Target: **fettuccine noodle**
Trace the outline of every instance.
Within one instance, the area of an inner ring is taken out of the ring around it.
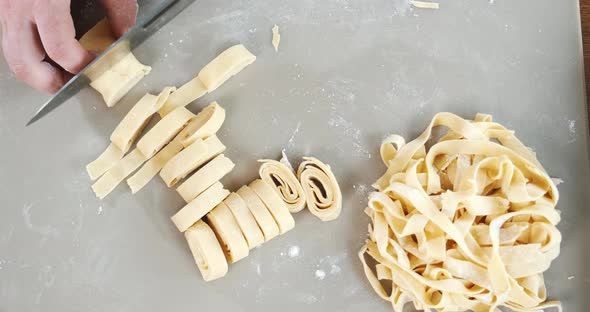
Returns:
[[[554,183],[531,151],[516,138],[513,132],[494,122],[489,115],[478,114],[473,121],[463,119],[451,113],[438,113],[425,131],[413,141],[406,143],[402,137],[394,135],[386,139],[381,146],[381,156],[388,170],[374,185],[377,191],[370,194],[366,212],[370,217],[369,238],[359,253],[368,280],[380,297],[391,302],[394,311],[402,311],[405,304],[411,301],[416,309],[444,311],[499,311],[498,307],[508,307],[516,311],[536,311],[551,307],[561,308],[561,303],[547,300],[543,274],[558,255],[561,236],[556,226],[561,217],[555,207],[559,196]],[[427,150],[425,145],[432,135],[432,129],[437,126],[449,127],[449,132]],[[377,261],[374,272],[366,262],[365,254]]]

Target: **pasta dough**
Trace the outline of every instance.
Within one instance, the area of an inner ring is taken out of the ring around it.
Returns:
[[[93,184],[92,188],[98,198],[102,199],[108,195],[121,181],[145,162],[147,158],[137,149],[135,149],[121,159],[117,164],[110,169]]]
[[[248,244],[243,236],[239,227],[228,207],[223,202],[207,214],[208,223],[217,235],[229,263],[234,263],[248,256],[249,252]]]
[[[192,253],[198,268],[202,276],[205,281],[211,281],[217,279],[226,275],[228,270],[228,265],[221,247],[213,231],[206,223],[201,220],[199,220],[187,230],[184,234],[190,249]]]
[[[518,311],[536,311],[550,307],[560,307],[560,302],[547,302],[543,274],[558,255],[561,236],[555,225],[560,221],[559,212],[554,209],[559,197],[557,189],[532,152],[515,137],[513,132],[494,122],[489,115],[478,114],[472,122],[449,113],[438,113],[419,137],[407,144],[400,136],[392,136],[385,140],[381,148],[382,158],[388,170],[374,185],[378,191],[370,194],[366,213],[370,216],[369,239],[359,253],[366,275],[375,291],[384,299],[391,302],[395,311],[401,311],[407,302],[413,302],[416,309],[493,311],[503,306]],[[437,125],[449,128],[449,132],[427,150],[425,145]],[[376,275],[366,263],[365,254],[377,261]],[[391,285],[391,292],[384,291],[383,283]]]
[[[271,214],[279,228],[279,234],[283,234],[294,228],[295,222],[292,216],[289,212],[285,204],[274,190],[265,182],[259,179],[252,181],[249,186],[263,202],[268,210]]]
[[[166,115],[179,107],[183,107],[201,97],[207,93],[207,89],[206,88],[197,76],[190,81],[181,86],[176,92],[171,95],[164,105],[159,111],[160,116],[164,117]]]
[[[259,169],[259,175],[261,179],[271,186],[281,197],[281,198],[286,204],[288,209],[292,214],[300,211],[305,207],[306,201],[305,194],[302,187],[294,173],[292,167],[288,167],[284,163],[273,160],[258,160],[262,163]]]
[[[179,107],[171,113],[167,115],[163,118],[138,141],[137,147],[144,155],[148,159],[155,155],[158,151],[173,139],[195,115],[185,108],[183,107]]]
[[[179,140],[183,146],[187,147],[193,143],[196,139],[205,139],[216,134],[221,127],[225,119],[225,111],[217,102],[213,102],[199,112],[189,125],[182,130],[179,134]]]
[[[307,206],[311,213],[318,217],[321,221],[328,221],[336,219],[340,215],[342,207],[342,195],[338,183],[329,166],[326,165],[317,159],[312,157],[304,157],[304,161],[299,166],[297,174],[305,195]]]
[[[264,237],[264,240],[267,241],[275,237],[279,234],[279,229],[275,221],[263,202],[260,199],[252,190],[249,186],[243,186],[236,192],[245,202],[247,207],[253,216]]]
[[[216,157],[197,171],[176,189],[177,191],[186,202],[189,202],[214,183],[218,181],[232,170],[235,165],[231,160],[222,154]]]
[[[224,51],[209,63],[199,72],[198,77],[202,83],[206,86],[208,92],[212,92],[231,77],[238,73],[247,66],[251,64],[256,60],[256,56],[249,52],[242,44],[237,44],[229,48]]]
[[[98,158],[87,165],[86,169],[91,179],[95,180],[115,165],[119,161],[123,158],[124,152],[120,149],[112,142],[106,149]]]
[[[182,150],[183,146],[177,140],[173,140],[148,161],[132,176],[126,180],[133,194],[137,193],[140,190],[155,176],[156,176],[168,161]]]
[[[170,218],[181,232],[185,231],[192,225],[204,216],[226,198],[229,194],[229,191],[225,190],[220,182],[217,182],[185,206],[173,216]]]
[[[216,156],[223,152],[226,148],[216,136],[211,136],[203,141],[199,139],[191,145],[173,157],[161,170],[160,175],[169,188],[174,185],[180,180],[187,176],[191,172],[198,168]]]
[[[279,31],[279,27],[275,24],[272,29],[272,44],[276,52],[278,49],[280,42],[281,37]]]
[[[237,193],[231,193],[223,202],[227,205],[239,226],[242,233],[247,242],[250,249],[254,248],[260,245],[264,242],[264,237],[253,216],[243,199]]]

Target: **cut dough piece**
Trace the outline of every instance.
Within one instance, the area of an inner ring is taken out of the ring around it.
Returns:
[[[264,237],[262,232],[257,224],[255,219],[242,198],[237,193],[231,193],[223,202],[225,203],[232,213],[246,240],[250,249],[254,248],[260,245],[264,242]]]
[[[127,179],[127,183],[131,189],[133,194],[134,194],[143,188],[152,178],[158,174],[158,173],[170,159],[180,152],[183,148],[182,144],[175,140],[173,140],[142,166],[134,175]]]
[[[181,232],[185,231],[192,225],[204,216],[221,202],[230,192],[222,187],[224,186],[219,182],[217,182],[192,201],[185,206],[173,216],[170,218]]]
[[[420,1],[410,0],[410,2],[413,6],[418,8],[435,9],[439,9],[439,3],[432,2],[428,2]]]
[[[258,160],[262,163],[259,170],[259,174],[262,180],[268,184],[279,194],[281,198],[286,204],[288,209],[292,214],[300,211],[305,207],[306,201],[305,194],[301,185],[294,173],[291,167],[286,166],[284,163],[273,160]]]
[[[312,157],[304,157],[304,161],[300,164],[297,175],[304,191],[309,211],[323,221],[328,221],[336,219],[340,215],[342,207],[342,195],[338,183],[329,166],[326,165],[317,159]]]
[[[279,228],[279,233],[283,234],[294,228],[295,222],[286,205],[272,187],[265,182],[259,179],[258,179],[250,183],[249,187],[255,192],[265,205],[275,220]]]
[[[111,143],[106,149],[98,158],[87,165],[86,169],[91,179],[94,180],[98,178],[107,171],[115,165],[119,161],[123,158],[124,152],[118,148],[115,144]]]
[[[226,275],[228,270],[228,265],[224,255],[224,253],[213,231],[206,223],[201,220],[199,220],[184,233],[186,239],[195,261],[200,272],[205,281],[211,281],[217,279]]]
[[[247,186],[242,186],[236,193],[243,199],[247,206],[257,223],[263,234],[265,242],[275,237],[279,234],[279,229],[275,221],[263,202],[259,198],[254,191]]]
[[[103,19],[88,31],[80,38],[79,42],[86,50],[98,52],[102,52],[108,48],[116,39],[112,34],[109,23],[107,19]]]
[[[92,188],[98,198],[102,199],[108,195],[119,183],[146,161],[145,156],[137,149],[135,149],[121,159],[117,164],[110,169],[99,179],[92,185]]]
[[[248,244],[243,236],[239,226],[233,216],[229,208],[222,202],[207,215],[208,223],[217,235],[221,244],[223,250],[229,263],[234,263],[248,256],[249,252]]]
[[[277,50],[278,52],[279,43],[280,45],[281,36],[279,32],[279,27],[275,24],[272,29],[272,44],[276,52]]]
[[[176,189],[177,191],[187,203],[192,200],[209,187],[231,171],[235,165],[231,160],[222,154],[216,157],[197,171]]]
[[[206,87],[208,92],[211,92],[217,88],[230,78],[255,61],[256,57],[245,48],[242,44],[238,44],[229,48],[224,51],[209,63],[199,72],[198,77]]]
[[[179,107],[183,107],[194,101],[207,93],[207,89],[197,76],[190,81],[186,83],[182,86],[175,92],[171,95],[163,106],[159,111],[160,116],[163,117],[174,110]]]
[[[137,148],[148,158],[150,158],[156,154],[159,150],[173,139],[195,115],[185,108],[183,107],[179,107],[171,113],[167,115],[163,118],[138,141]]]
[[[199,139],[194,143],[173,157],[161,170],[160,175],[168,187],[172,186],[192,172],[216,156],[223,152],[226,148],[216,136],[212,136],[203,141]]]
[[[179,137],[180,142],[186,147],[192,144],[196,139],[205,139],[216,134],[216,133],[221,127],[225,119],[225,110],[216,102],[212,102],[196,115],[196,117],[180,132]]]
[[[148,93],[139,100],[126,115],[112,133],[110,139],[116,146],[124,152],[127,152],[136,139],[156,112],[164,103],[168,97],[177,88],[173,87],[167,87],[157,96]]]

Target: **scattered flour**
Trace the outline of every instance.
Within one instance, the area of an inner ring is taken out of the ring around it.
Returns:
[[[568,120],[569,138],[568,142],[574,142],[576,139],[576,120]]]
[[[573,276],[568,276],[568,278],[566,279],[571,280],[572,280],[576,277],[572,275]]]
[[[289,247],[288,254],[290,258],[295,258],[299,256],[300,254],[300,247],[295,245],[296,246],[293,246]]]
[[[293,147],[294,145],[294,140],[298,133],[299,133],[301,125],[301,121],[299,121],[296,127],[288,141],[287,145],[287,149],[289,149]]]
[[[103,211],[103,208],[101,204],[98,208],[97,213],[99,215],[101,215]]]
[[[333,264],[330,269],[330,274],[335,275],[335,274],[339,274],[341,271],[341,269],[339,265]]]
[[[370,158],[372,157],[371,154],[366,147],[361,144],[361,130],[357,128],[349,121],[345,119],[339,115],[329,119],[328,124],[331,127],[336,129],[338,133],[343,135],[347,140],[342,139],[337,142],[345,143],[350,142],[354,149],[352,154],[357,157]]]
[[[318,280],[322,280],[326,277],[326,273],[322,270],[319,270],[319,269],[315,271],[315,276]]]
[[[256,272],[258,276],[261,276],[262,272],[261,271],[261,266],[262,265],[258,264],[256,266]]]

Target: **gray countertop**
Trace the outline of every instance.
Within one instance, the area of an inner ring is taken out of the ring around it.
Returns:
[[[411,139],[421,132],[436,112],[449,110],[470,119],[477,112],[490,113],[534,149],[550,174],[563,180],[558,208],[562,211],[562,253],[546,274],[549,297],[563,300],[565,311],[582,311],[589,303],[590,271],[583,264],[590,254],[588,139],[578,6],[577,1],[455,1],[441,0],[440,10],[413,9],[403,0],[303,0],[271,1],[200,0],[136,50],[137,58],[153,66],[153,71],[114,108],[108,110],[94,90],[88,89],[30,128],[22,127],[46,97],[15,81],[2,59],[0,69],[0,311],[226,311],[388,311],[392,308],[371,291],[356,255],[365,238],[368,219],[362,213],[371,184],[384,170],[378,155],[379,142],[387,135],[395,132]],[[227,109],[227,120],[219,135],[228,148],[226,153],[238,166],[223,182],[233,190],[257,176],[257,158],[277,158],[284,147],[295,162],[303,155],[314,155],[332,165],[344,193],[343,213],[338,220],[324,224],[306,211],[296,214],[296,229],[252,251],[249,257],[231,266],[227,277],[209,284],[202,281],[183,238],[168,218],[182,206],[182,199],[157,178],[134,197],[123,184],[102,202],[94,197],[84,167],[107,146],[109,133],[144,92],[157,92],[166,85],[181,85],[222,50],[240,41],[259,57],[256,62],[210,95],[189,106],[196,111],[214,99]],[[278,54],[270,44],[271,28],[276,22],[281,28],[282,40]],[[300,254],[290,253],[296,245]]]

